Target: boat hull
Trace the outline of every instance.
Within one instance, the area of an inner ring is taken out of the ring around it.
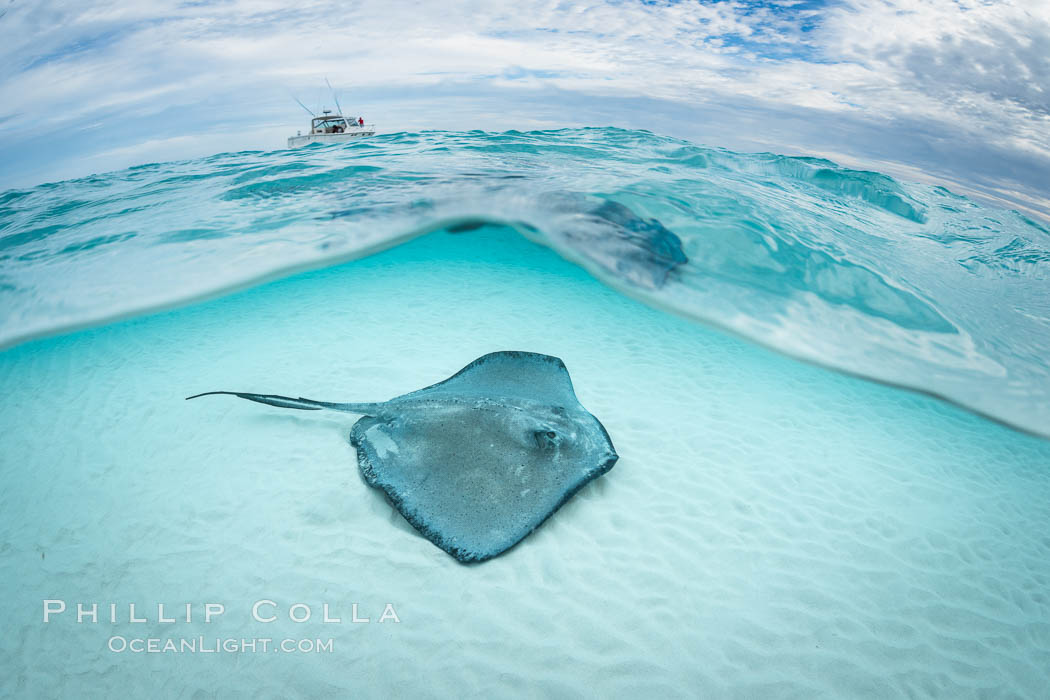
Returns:
[[[364,128],[359,130],[349,131],[342,133],[318,134],[311,134],[289,137],[287,143],[289,148],[295,148],[307,145],[312,143],[329,144],[333,144],[342,143],[374,135],[375,133],[374,129]]]

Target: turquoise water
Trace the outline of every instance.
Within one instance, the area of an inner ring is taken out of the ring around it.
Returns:
[[[479,222],[507,223],[582,265],[617,290],[818,364],[940,395],[976,411],[1033,432],[1050,436],[1050,373],[1044,351],[1050,344],[1050,233],[1045,225],[1013,212],[983,207],[942,188],[901,182],[877,173],[845,169],[826,160],[728,152],[638,131],[585,129],[541,132],[391,134],[344,146],[223,154],[195,161],[149,165],[0,195],[0,345],[223,292],[234,287],[368,254],[429,230]],[[636,223],[654,219],[676,236],[688,261],[657,280],[631,262],[638,256],[631,224],[593,215],[597,206],[610,201],[628,208]]]
[[[3,562],[0,692],[7,696],[204,695],[227,697],[446,695],[745,697],[1043,696],[1050,648],[1050,441],[1003,424],[1040,432],[1045,393],[1039,248],[1046,232],[1015,214],[988,210],[943,192],[806,160],[730,154],[632,132],[589,130],[538,134],[395,135],[345,148],[217,156],[206,161],[155,166],[5,195],[4,247],[4,330],[8,342],[40,335],[1,352],[0,550]],[[284,411],[237,401],[185,402],[189,394],[227,388],[336,400],[383,400],[443,379],[476,357],[498,349],[531,350],[564,359],[581,402],[605,424],[621,459],[516,548],[480,566],[461,566],[418,534],[359,476],[348,434],[355,416]],[[139,654],[109,650],[110,639],[199,637],[333,639],[326,653]],[[1023,233],[1026,264],[962,262]],[[953,403],[794,360],[785,353],[940,395],[971,386]],[[192,298],[209,299],[62,334],[62,330]],[[192,622],[158,622],[157,604],[194,607]],[[276,602],[279,620],[261,624],[249,612],[259,599]],[[75,603],[100,603],[101,622],[75,622]],[[627,206],[634,218],[594,214],[603,197]],[[71,610],[43,624],[45,599],[65,600]],[[286,617],[296,602],[312,606],[312,620],[298,625]],[[678,236],[688,264],[666,253],[666,231]],[[205,603],[222,603],[227,611],[211,624],[200,621]],[[127,604],[136,603],[148,622],[128,622]],[[377,623],[388,602],[401,621]],[[967,241],[953,240],[966,221],[976,227]],[[324,602],[343,622],[320,622]],[[372,622],[350,623],[352,603]],[[59,222],[40,232],[45,211]],[[378,171],[346,170],[359,160]]]

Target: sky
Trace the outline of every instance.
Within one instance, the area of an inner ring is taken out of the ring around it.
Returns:
[[[878,170],[909,180],[941,183],[958,192],[1050,218],[1050,0],[896,0],[671,2],[658,0],[481,2],[201,0],[192,2],[44,0],[0,0],[0,191],[151,162],[184,159],[225,151],[278,149],[310,119],[293,98],[316,110],[334,105],[325,78],[337,89],[342,108],[387,132],[424,129],[497,130],[609,125],[641,129],[735,150],[823,156],[849,166]]]

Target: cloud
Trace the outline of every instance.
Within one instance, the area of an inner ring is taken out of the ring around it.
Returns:
[[[842,58],[863,64],[873,70],[894,77],[903,87],[966,105],[968,98],[982,97],[1001,104],[1009,103],[1024,110],[1045,115],[1050,114],[1050,5],[1044,0],[1023,0],[1012,2],[931,2],[927,0],[896,0],[888,3],[863,2],[841,7],[829,13],[824,30],[829,39],[829,48]]]
[[[314,106],[325,99],[322,80],[328,75],[354,109],[385,117],[381,128],[520,128],[525,124],[559,126],[625,122],[732,147],[754,145],[787,152],[837,153],[855,160],[951,180],[973,190],[1039,210],[1047,198],[1045,173],[1050,171],[1050,17],[1046,0],[982,3],[969,0],[849,0],[831,5],[809,1],[567,2],[528,0],[510,3],[328,2],[294,4],[240,0],[172,4],[149,2],[14,2],[0,21],[0,64],[10,67],[0,84],[0,188],[131,164],[134,158],[175,158],[201,154],[203,148],[275,147],[301,120],[292,93]],[[699,129],[700,119],[720,120]]]

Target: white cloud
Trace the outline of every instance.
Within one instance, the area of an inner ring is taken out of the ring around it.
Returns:
[[[133,156],[138,140],[172,143],[171,158],[186,152],[183,136],[230,133],[228,108],[244,109],[263,125],[297,117],[289,90],[313,103],[326,74],[358,104],[368,100],[379,111],[430,94],[436,111],[444,110],[458,91],[457,124],[467,127],[473,114],[489,128],[512,128],[531,118],[525,91],[594,97],[595,103],[575,102],[580,113],[561,122],[583,122],[606,109],[601,99],[650,99],[650,109],[666,107],[661,123],[682,134],[696,129],[687,116],[677,125],[667,119],[676,104],[703,113],[766,115],[740,143],[763,142],[773,133],[804,151],[840,152],[859,160],[903,160],[905,165],[944,173],[955,167],[957,155],[937,156],[941,138],[951,138],[979,171],[971,177],[955,176],[978,189],[1021,192],[1037,201],[1046,189],[1026,174],[1032,163],[1050,165],[1050,0],[981,3],[970,0],[850,0],[827,8],[787,2],[765,6],[739,1],[642,4],[634,1],[576,3],[524,0],[495,7],[490,3],[356,2],[285,3],[236,1],[211,3],[16,3],[0,21],[0,64],[9,67],[0,80],[0,155],[25,156],[24,142],[42,129],[78,129],[81,123],[103,124],[84,136],[73,156],[87,163],[99,153]],[[892,141],[917,143],[916,124],[923,124],[932,155],[907,157]],[[27,169],[15,164],[0,172],[0,181],[25,183]],[[148,135],[121,122],[162,115]],[[978,160],[989,148],[1024,167]],[[852,140],[843,125],[871,136]],[[240,133],[262,129],[242,121]],[[492,109],[500,94],[506,109]],[[708,133],[730,133],[723,124]],[[161,147],[148,153],[164,158]]]

